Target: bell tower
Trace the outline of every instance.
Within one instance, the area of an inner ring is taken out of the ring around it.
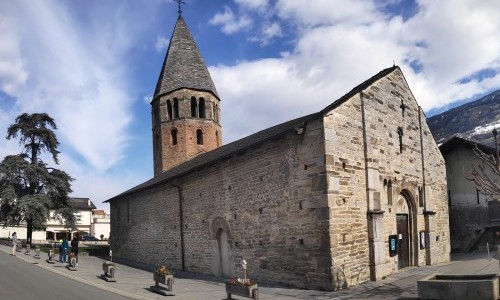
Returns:
[[[151,103],[152,113],[153,152],[154,160],[154,175],[156,176],[198,155],[212,150],[222,145],[222,139],[220,113],[220,100],[216,89],[203,59],[191,33],[180,12],[178,17],[168,48],[156,87],[153,99]]]

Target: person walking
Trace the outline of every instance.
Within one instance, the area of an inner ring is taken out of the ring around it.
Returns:
[[[59,262],[61,262],[62,264],[63,260],[62,261],[63,252],[62,243],[63,245],[63,239],[60,239],[58,243],[59,243],[59,247],[58,245],[59,251]]]
[[[12,243],[12,254],[10,255],[15,256],[16,256],[16,252],[17,244],[17,236],[16,232],[13,232],[12,237],[11,235]]]
[[[78,248],[79,240],[78,236],[75,235],[72,240],[71,243],[71,252],[74,253],[76,259],[76,263],[78,266]]]
[[[67,263],[67,256],[68,246],[68,242],[66,237],[63,238],[62,247],[62,261],[65,263]]]

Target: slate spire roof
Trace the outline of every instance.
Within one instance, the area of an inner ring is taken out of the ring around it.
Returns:
[[[210,92],[219,98],[217,91],[195,41],[182,15],[179,15],[173,32],[158,81],[156,87],[153,99],[163,94],[168,93],[183,88],[187,88],[197,90]]]

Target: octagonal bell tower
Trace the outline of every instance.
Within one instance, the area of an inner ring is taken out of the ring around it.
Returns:
[[[222,142],[220,111],[220,101],[217,91],[202,57],[191,33],[183,17],[179,14],[169,45],[151,104],[152,108],[152,122],[154,169],[154,175],[156,176],[200,154],[214,149],[220,146]]]

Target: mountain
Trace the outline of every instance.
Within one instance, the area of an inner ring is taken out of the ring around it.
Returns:
[[[494,147],[494,138],[492,132],[494,128],[500,129],[500,89],[490,94],[472,102],[459,106],[437,115],[431,117],[427,119],[428,125],[438,145],[455,135],[467,139],[486,145]],[[500,135],[498,139],[500,143]]]

